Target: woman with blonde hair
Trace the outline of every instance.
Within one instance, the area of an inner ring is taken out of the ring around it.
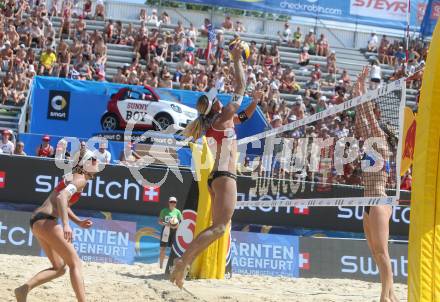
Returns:
[[[255,97],[250,105],[243,111],[236,114],[242,102],[245,89],[245,83],[240,42],[232,51],[235,75],[235,92],[230,102],[224,108],[216,96],[216,89],[214,88],[208,93],[199,98],[196,106],[200,116],[186,127],[183,134],[196,140],[205,134],[210,149],[215,159],[214,166],[208,180],[208,186],[212,201],[212,225],[199,234],[191,243],[181,258],[175,260],[170,278],[171,282],[182,288],[184,280],[191,264],[196,257],[212,243],[224,234],[231,220],[234,211],[237,198],[236,171],[236,165],[237,147],[235,129],[235,125],[244,122],[253,115],[259,101],[259,97]]]

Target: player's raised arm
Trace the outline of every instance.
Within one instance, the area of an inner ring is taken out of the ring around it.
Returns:
[[[245,78],[242,60],[242,54],[243,48],[239,41],[235,43],[235,47],[231,52],[234,64],[235,80],[235,85],[234,94],[230,102],[223,109],[219,119],[223,121],[229,120],[233,118],[237,111],[240,107],[242,102],[246,86],[245,85]]]

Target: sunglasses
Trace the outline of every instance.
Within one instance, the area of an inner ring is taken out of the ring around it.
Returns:
[[[175,201],[169,201],[170,204],[177,204],[177,202]]]

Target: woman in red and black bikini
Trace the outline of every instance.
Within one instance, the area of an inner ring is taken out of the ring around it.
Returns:
[[[212,225],[199,234],[191,243],[181,258],[176,259],[170,277],[171,282],[182,288],[184,280],[191,264],[198,255],[212,243],[223,235],[229,224],[233,215],[237,199],[236,170],[237,142],[236,142],[235,125],[249,119],[256,109],[259,100],[256,96],[246,110],[236,114],[241,104],[245,90],[245,84],[240,42],[231,53],[234,61],[235,79],[236,84],[235,91],[231,101],[224,108],[216,97],[216,90],[214,89],[199,98],[196,107],[200,116],[184,130],[183,134],[196,140],[204,134],[207,138],[208,144],[215,158],[214,166],[208,181],[209,190],[212,201]]]
[[[77,217],[70,208],[80,197],[83,189],[86,185],[88,180],[92,178],[98,171],[99,167],[92,151],[84,149],[79,152],[78,164],[73,169],[71,174],[63,179],[40,207],[35,210],[30,220],[30,224],[33,234],[37,239],[40,245],[53,266],[38,273],[23,285],[15,289],[16,298],[18,302],[23,302],[27,300],[28,293],[34,288],[61,276],[66,272],[66,264],[69,268],[71,281],[76,297],[79,302],[85,302],[85,291],[83,278],[81,261],[72,244],[72,230],[69,224],[69,219],[82,228],[88,228],[92,226],[92,221],[88,219],[82,220]],[[61,221],[61,226],[57,222],[59,217]]]

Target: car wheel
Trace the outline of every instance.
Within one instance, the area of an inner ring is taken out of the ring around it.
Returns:
[[[101,121],[101,125],[103,130],[115,130],[119,128],[119,122],[117,118],[114,114],[108,114],[104,116]]]
[[[154,129],[159,131],[160,130],[166,130],[169,126],[174,124],[173,118],[168,114],[166,113],[159,113],[159,114],[155,116]],[[159,127],[160,125],[160,129]]]

